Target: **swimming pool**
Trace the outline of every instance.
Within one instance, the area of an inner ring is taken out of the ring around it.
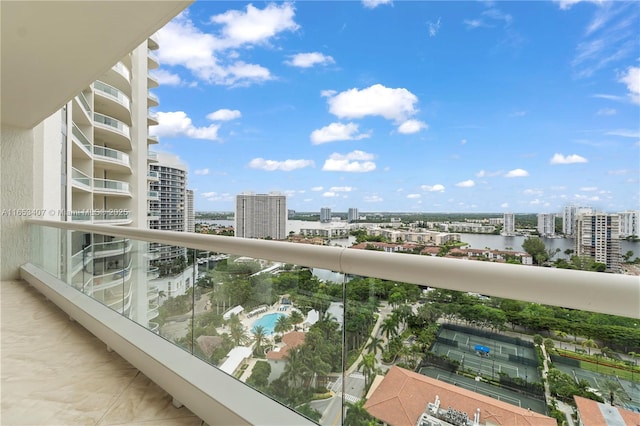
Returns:
[[[252,328],[252,333],[256,327],[260,326],[264,327],[266,335],[270,335],[273,334],[275,325],[279,317],[284,316],[284,314],[278,313],[272,313],[265,315],[259,319],[254,322]]]

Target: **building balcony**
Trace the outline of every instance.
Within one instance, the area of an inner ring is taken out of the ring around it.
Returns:
[[[158,68],[159,66],[159,60],[157,54],[153,51],[149,49],[148,50],[147,61],[147,65],[149,70]]]
[[[93,178],[93,185],[94,193],[99,194],[111,195],[116,196],[122,196],[131,197],[131,193],[129,187],[129,183],[127,182],[117,180],[105,179]]]
[[[161,215],[161,211],[159,210],[151,209],[153,210],[149,210],[147,213],[148,220],[159,220]]]
[[[149,107],[155,107],[159,105],[159,100],[158,96],[151,92],[148,92],[147,98],[148,106]]]
[[[104,258],[118,256],[122,256],[127,253],[131,252],[132,248],[132,243],[130,239],[121,239],[117,240],[106,242],[95,243],[90,246],[92,253],[93,258]]]
[[[148,73],[147,76],[147,85],[149,89],[151,89],[159,87],[159,82],[156,76],[155,77],[152,73]]]
[[[90,192],[92,188],[92,179],[88,175],[81,171],[75,168],[72,168],[72,175],[71,180],[72,190],[77,191]]]
[[[147,316],[148,320],[151,320],[158,317],[159,315],[158,304],[156,303],[149,303],[147,312]]]
[[[160,124],[159,123],[158,121],[158,117],[157,113],[150,111],[148,112],[147,121],[147,125],[151,126]]]
[[[154,135],[148,135],[147,140],[147,142],[149,145],[154,144],[158,144],[159,142],[159,140],[158,136]]]
[[[91,124],[92,108],[86,96],[83,92],[81,92],[73,98],[73,113],[72,117],[73,121],[81,123],[87,125]]]
[[[99,224],[124,225],[132,223],[132,219],[129,212],[123,210],[113,209],[115,210],[100,212],[92,216],[94,223]]]
[[[115,65],[104,74],[100,78],[100,80],[109,85],[117,89],[122,92],[128,96],[132,95],[131,94],[131,72],[123,62],[119,62]]]
[[[97,146],[93,146],[94,161],[102,168],[122,173],[122,172],[131,173],[131,167],[129,154],[110,148]]]
[[[92,144],[88,137],[81,130],[74,121],[72,124],[72,136],[71,138],[74,144],[72,151],[72,158],[79,158],[90,159],[92,151]]]
[[[159,180],[159,176],[157,171],[148,171],[147,176],[147,180],[150,181],[157,181]]]
[[[101,81],[97,81],[93,83],[94,93],[94,105],[95,111],[118,120],[129,125],[131,122],[131,103],[129,97],[120,90],[112,86]]]
[[[157,152],[152,151],[148,151],[148,157],[147,155],[148,162],[158,162],[158,156]]]
[[[95,135],[94,143],[99,141],[108,146],[123,151],[132,149],[130,130],[129,126],[120,120],[98,113],[94,113]]]
[[[148,49],[153,50],[158,50],[159,48],[159,46],[156,33],[155,35],[154,33],[153,35],[149,36],[147,44],[148,44]]]
[[[150,191],[152,190],[148,191],[148,199],[151,200],[158,200],[160,199],[160,195],[158,191]]]
[[[222,280],[233,286],[238,282],[261,283],[260,292],[251,294],[252,298],[266,297],[268,314],[283,315],[297,308],[308,319],[298,326],[304,336],[312,336],[311,330],[324,330],[317,352],[336,343],[335,359],[324,357],[323,363],[330,362],[333,373],[325,378],[321,364],[306,365],[313,373],[308,380],[319,381],[312,385],[294,375],[286,385],[291,392],[305,392],[311,387],[324,386],[336,393],[330,404],[318,406],[323,415],[320,424],[340,424],[347,402],[364,398],[363,393],[349,394],[358,380],[365,380],[357,372],[358,354],[365,355],[366,340],[385,334],[379,333],[382,322],[400,308],[414,312],[427,304],[429,291],[434,288],[479,294],[498,302],[500,298],[567,308],[567,313],[579,310],[620,316],[632,324],[627,333],[638,333],[640,283],[636,277],[528,266],[466,261],[434,257],[380,252],[205,235],[75,224],[66,222],[29,220],[31,237],[30,262],[21,268],[23,277],[57,304],[71,312],[90,329],[103,337],[108,345],[124,355],[204,420],[211,423],[234,424],[238,423],[295,425],[310,424],[308,419],[270,398],[268,392],[257,392],[245,383],[249,375],[244,373],[240,362],[236,364],[203,358],[198,345],[202,336],[192,335],[184,347],[163,336],[163,327],[148,322],[148,308],[136,316],[135,309],[126,310],[128,302],[135,307],[135,290],[129,300],[123,291],[121,302],[109,300],[109,306],[122,306],[124,314],[102,312],[104,307],[89,297],[83,297],[68,282],[63,269],[50,259],[66,259],[64,244],[40,244],[56,236],[59,241],[71,240],[69,233],[94,233],[139,241],[140,246],[157,243],[190,248],[195,264],[199,253],[218,253],[228,255],[227,264],[249,262],[263,272],[251,278],[232,274]],[[329,290],[321,294],[305,291],[304,283],[310,279],[311,270],[339,271],[322,285]],[[183,311],[193,322],[202,308],[192,292]],[[240,313],[241,322],[250,335],[258,317]],[[359,329],[353,321],[369,316],[372,323]],[[278,302],[285,293],[296,297],[270,307],[274,296]],[[287,264],[289,277],[270,273]],[[390,293],[372,305],[367,304],[384,289]],[[143,303],[147,303],[147,286],[141,288]],[[218,283],[214,292],[224,291],[225,283]],[[363,286],[362,297],[357,295],[356,286]],[[252,358],[250,345],[246,357]],[[286,282],[289,287],[279,287]]]
[[[152,280],[157,278],[160,276],[159,269],[160,268],[154,267],[150,267],[147,271],[147,279]]]

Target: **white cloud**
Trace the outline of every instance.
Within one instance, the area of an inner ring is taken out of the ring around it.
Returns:
[[[423,129],[428,128],[427,124],[421,121],[413,119],[411,119],[402,123],[398,128],[398,132],[402,134],[411,134],[416,133]]]
[[[324,188],[321,186],[315,186],[317,187],[313,187],[312,186],[311,191],[318,192],[323,190]]]
[[[363,197],[363,201],[365,202],[372,203],[382,202],[384,201],[383,198],[377,195],[373,195],[371,196],[367,196]]]
[[[361,151],[357,150],[344,155],[338,153],[334,153],[329,156],[322,169],[324,171],[360,172],[370,172],[376,170],[376,164],[372,160],[376,157],[372,154]]]
[[[626,71],[626,73],[621,76],[619,80],[622,83],[626,84],[627,88],[629,92],[628,95],[632,102],[636,104],[640,104],[640,67],[629,67]]]
[[[228,121],[236,119],[241,117],[241,112],[238,110],[220,109],[207,115],[207,119],[214,121]]]
[[[524,177],[529,176],[529,174],[526,170],[522,169],[515,169],[510,171],[505,174],[505,177],[508,178]]]
[[[336,94],[327,91],[323,92],[324,96],[328,97],[329,111],[333,114],[340,118],[348,118],[352,119],[361,118],[368,116],[381,116],[388,120],[392,120],[397,123],[401,123],[405,121],[410,117],[417,113],[415,105],[418,101],[417,97],[405,88],[388,88],[380,84],[376,84],[361,90],[356,88],[350,89]]]
[[[346,124],[340,123],[332,123],[320,129],[315,130],[311,133],[310,138],[313,144],[316,145],[331,142],[345,140],[358,140],[370,137],[370,133],[359,133],[359,126],[356,124],[351,122]]]
[[[616,114],[617,112],[617,110],[616,109],[608,108],[601,108],[603,109],[599,109],[596,114],[600,116],[611,116]]]
[[[489,25],[487,25],[482,21],[478,19],[468,20],[468,19],[463,21],[467,28],[468,29],[475,29],[481,27],[486,27]]]
[[[194,174],[197,175],[209,175],[209,169],[207,168],[203,168],[205,169],[200,169],[194,170]]]
[[[325,65],[334,64],[335,60],[330,56],[317,52],[310,52],[308,53],[301,53],[291,56],[291,60],[285,62],[286,64],[297,67],[304,68],[309,68],[315,65]]]
[[[440,29],[441,20],[440,16],[437,21],[434,23],[430,21],[428,22],[429,32],[429,36],[432,37],[436,36]]]
[[[617,129],[619,130],[615,130],[607,132],[606,134],[609,135],[624,137],[633,138],[640,138],[640,131],[638,130],[622,129]]]
[[[502,208],[508,208],[509,206],[509,204],[505,202],[506,203],[503,203],[499,206]]]
[[[262,158],[256,158],[251,160],[248,165],[250,168],[263,170],[268,171],[292,171],[298,169],[309,167],[313,167],[315,163],[311,160],[307,160],[301,159],[296,160],[288,159],[284,161],[266,160]]]
[[[354,190],[355,190],[355,188],[348,186],[342,186],[340,187],[334,186],[330,188],[329,187],[329,191],[336,192],[350,192]]]
[[[538,189],[525,189],[523,192],[524,196],[525,195],[542,196],[544,192],[542,190]]]
[[[279,34],[286,31],[296,31],[299,27],[293,20],[295,12],[293,5],[289,3],[278,4],[270,3],[263,10],[248,4],[246,11],[232,10],[212,17],[210,22],[221,25],[218,34],[206,33],[197,28],[189,18],[188,12],[183,12],[158,32],[159,43],[161,47],[158,53],[161,62],[172,66],[179,65],[188,69],[198,78],[209,83],[223,85],[245,85],[266,81],[273,78],[268,69],[256,64],[248,64],[239,59],[240,53],[235,49],[250,48],[260,45],[266,45]]]
[[[455,184],[456,186],[461,187],[467,188],[475,186],[475,182],[472,180],[465,180],[467,181],[462,181]]]
[[[445,187],[443,185],[439,184],[434,184],[436,185],[423,185],[422,184],[421,189],[428,192],[443,192],[445,191]]]
[[[406,197],[406,198],[411,199],[417,199],[421,198],[421,195],[419,194],[408,194]]]
[[[575,154],[565,156],[559,153],[555,153],[553,157],[550,160],[550,164],[564,164],[583,163],[587,163],[588,161],[587,159],[579,155]]]
[[[212,124],[207,127],[197,127],[193,125],[192,121],[184,111],[176,111],[174,112],[158,112],[157,115],[159,125],[150,127],[150,134],[162,137],[174,137],[185,136],[194,139],[218,140],[217,132],[220,126],[216,124]]]
[[[332,197],[337,197],[341,195],[339,194],[331,191],[327,191],[322,194],[323,197],[331,198]]]
[[[221,42],[225,47],[236,48],[245,45],[254,45],[265,44],[279,33],[286,31],[295,31],[299,29],[299,25],[294,22],[295,9],[292,3],[270,3],[263,9],[259,9],[250,4],[246,8],[246,12],[235,10],[230,10],[222,14],[211,17],[211,22],[223,25],[221,32],[222,36]]]
[[[587,2],[599,4],[603,3],[604,0],[553,0],[559,4],[560,9],[565,10],[569,9],[570,8],[574,5],[581,2]]]
[[[392,4],[392,0],[362,0],[362,3],[365,8],[373,9],[380,5],[388,4]]]
[[[461,145],[463,145],[467,144],[467,140],[466,139],[462,139],[460,142]]]
[[[228,193],[206,192],[200,195],[208,201],[218,201],[229,202],[234,200],[234,196],[232,194]]]
[[[482,178],[483,177],[489,177],[498,176],[502,174],[502,171],[493,171],[480,170],[480,171],[476,173],[476,177]]]
[[[580,190],[584,192],[593,192],[598,190],[598,188],[596,187],[581,187]]]
[[[182,83],[180,76],[163,69],[158,69],[151,72],[152,76],[153,76],[157,79],[159,84],[162,85],[177,86]]]

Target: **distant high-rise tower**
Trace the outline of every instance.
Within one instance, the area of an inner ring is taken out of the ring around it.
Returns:
[[[542,237],[550,237],[555,236],[555,214],[551,213],[552,214],[546,213],[541,213],[537,215],[538,221],[537,229],[539,233]]]
[[[569,237],[574,236],[575,232],[575,222],[578,215],[583,214],[589,214],[594,212],[590,207],[580,207],[571,205],[567,206],[563,209],[562,224],[562,231],[564,235]]]
[[[502,234],[506,236],[511,236],[515,235],[515,217],[514,213],[504,213],[503,222],[503,229]]]
[[[326,223],[331,221],[331,210],[332,209],[324,207],[326,208],[321,208],[320,213],[320,222]]]
[[[186,193],[185,208],[185,232],[195,232],[195,222],[194,199],[194,194],[193,190],[187,189],[185,195]]]
[[[354,222],[358,221],[359,217],[358,209],[356,208],[349,208],[348,213],[348,222]]]
[[[588,256],[600,263],[606,264],[608,272],[618,272],[620,263],[619,219],[617,214],[596,213],[579,215],[576,220],[575,245],[575,251],[578,256]]]
[[[177,231],[185,231],[185,212],[186,180],[187,176],[186,167],[176,156],[167,153],[159,152],[157,156],[157,162],[150,163],[150,172],[156,175],[158,179],[150,181],[149,202],[149,228],[153,229]],[[172,262],[178,257],[186,256],[186,248],[182,247],[153,244],[159,249],[160,259],[155,263]]]
[[[632,210],[618,213],[620,220],[620,229],[619,233],[620,238],[626,238],[632,236],[640,237],[640,210]]]
[[[236,196],[235,227],[235,236],[245,238],[270,238],[280,240],[284,240],[287,235],[286,228],[288,211],[286,205],[286,196],[278,193],[263,194],[247,193],[243,193]]]

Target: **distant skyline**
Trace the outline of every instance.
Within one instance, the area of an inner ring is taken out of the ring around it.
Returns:
[[[287,208],[306,212],[328,207],[339,213],[356,206],[361,212],[558,212],[570,204],[590,206],[601,211],[640,209],[640,3],[567,0],[524,2],[437,2],[368,0],[360,2],[197,2],[158,32],[160,68],[156,70],[159,126],[151,129],[161,140],[154,150],[175,154],[187,167],[196,211],[234,211],[235,195],[248,191],[263,193],[277,191],[287,195]]]

